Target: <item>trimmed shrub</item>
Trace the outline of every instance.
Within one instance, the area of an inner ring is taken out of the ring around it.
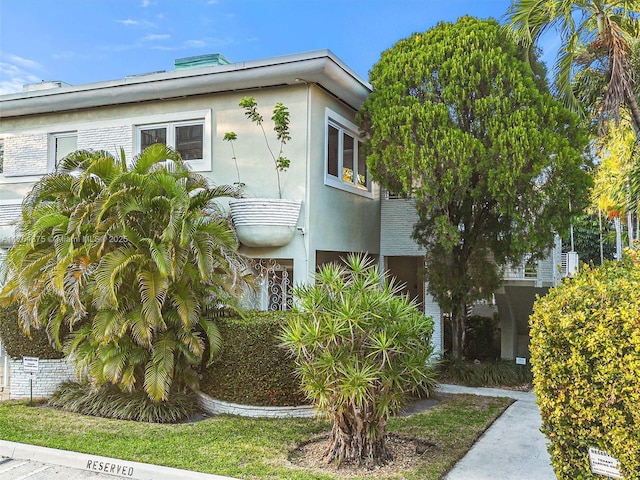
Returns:
[[[457,360],[445,357],[438,365],[441,383],[450,383],[476,387],[516,387],[530,384],[532,381],[532,375],[530,365],[516,365],[514,361],[498,361],[480,362],[476,363],[462,360]]]
[[[610,261],[595,269],[583,268],[574,278],[553,289],[545,296],[536,301],[531,319],[531,359],[534,375],[534,386],[543,419],[543,431],[551,443],[549,449],[556,474],[560,480],[594,478],[590,468],[588,452],[590,446],[607,452],[618,460],[625,480],[640,480],[640,262],[638,252],[628,252],[621,262]]]
[[[222,350],[212,364],[206,368],[202,368],[200,386],[202,392],[216,399],[242,404],[264,406],[285,406],[300,405],[308,403],[301,391],[299,379],[294,370],[294,362],[285,349],[280,346],[279,336],[283,325],[292,314],[286,311],[270,312],[249,311],[245,313],[245,319],[237,316],[215,319],[222,337]]]
[[[32,329],[29,336],[26,335],[18,323],[18,304],[13,304],[7,307],[0,307],[0,335],[4,348],[9,356],[15,359],[19,359],[25,356],[29,356],[38,357],[42,359],[60,359],[64,357],[64,354],[52,347],[44,329]]]

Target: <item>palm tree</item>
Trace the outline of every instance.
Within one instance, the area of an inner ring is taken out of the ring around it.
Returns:
[[[559,31],[562,42],[554,69],[556,89],[566,106],[577,112],[585,113],[585,107],[577,100],[573,87],[575,76],[579,71],[590,69],[594,72],[599,72],[604,80],[604,89],[599,92],[595,113],[599,120],[619,120],[621,105],[629,109],[636,136],[640,135],[640,112],[637,95],[637,79],[632,70],[633,43],[639,38],[640,0],[515,0],[505,15],[507,25],[515,39],[526,47],[532,48],[548,30],[555,28]]]
[[[193,367],[200,364],[207,352],[210,360],[220,345],[220,336],[214,323],[203,314],[210,307],[234,304],[234,288],[239,287],[243,262],[238,255],[235,235],[214,200],[237,195],[233,186],[210,187],[205,178],[188,170],[175,151],[158,143],[148,148],[128,166],[123,154],[118,159],[105,152],[76,152],[63,161],[60,171],[40,181],[25,201],[23,212],[22,238],[9,253],[10,280],[2,295],[21,304],[20,322],[27,327],[45,325],[51,336],[65,351],[75,361],[78,371],[97,385],[114,382],[124,391],[144,390],[152,400],[167,401],[172,390],[197,386],[197,378]]]
[[[621,222],[626,222],[628,233],[629,246],[633,246],[634,232],[634,225],[637,221],[638,209],[640,202],[640,197],[636,184],[639,170],[638,161],[638,143],[627,121],[623,121],[617,126],[607,128],[605,133],[596,139],[593,144],[593,152],[600,161],[595,171],[594,180],[594,185],[591,192],[592,202],[599,212],[605,212],[610,219],[614,219],[617,231],[621,226]],[[621,252],[618,250],[617,257],[621,258]]]

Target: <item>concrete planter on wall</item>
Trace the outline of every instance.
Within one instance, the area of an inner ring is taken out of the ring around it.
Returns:
[[[245,198],[230,200],[230,206],[231,214],[239,241],[245,246],[262,248],[267,247],[280,247],[288,244],[294,237],[301,205],[300,201],[284,199],[260,198]]]

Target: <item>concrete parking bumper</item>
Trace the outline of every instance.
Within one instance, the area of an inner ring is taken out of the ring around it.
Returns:
[[[85,471],[110,475],[120,478],[127,478],[141,480],[237,480],[230,477],[222,476],[166,467],[99,456],[67,451],[0,440],[0,457],[38,462],[62,466]]]

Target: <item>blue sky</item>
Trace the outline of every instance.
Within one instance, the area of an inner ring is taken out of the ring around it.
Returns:
[[[442,21],[454,21],[465,14],[500,20],[510,4],[511,0],[0,0],[0,94],[20,92],[23,84],[60,80],[74,85],[123,78],[128,75],[173,69],[174,59],[210,53],[221,53],[234,62],[246,61],[328,48],[366,80],[370,69],[379,59],[381,52],[413,33],[425,31]]]

